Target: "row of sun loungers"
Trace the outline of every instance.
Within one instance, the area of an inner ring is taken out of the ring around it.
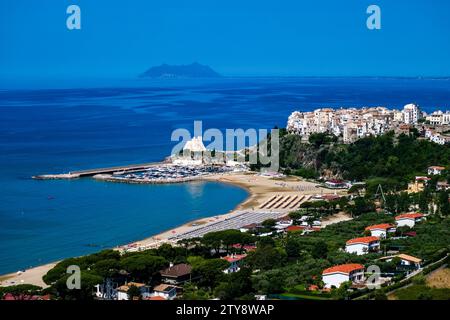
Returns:
[[[295,209],[299,208],[300,204],[310,199],[310,196],[298,195],[291,195],[285,196],[279,195],[275,195],[265,202],[258,208],[263,209]]]

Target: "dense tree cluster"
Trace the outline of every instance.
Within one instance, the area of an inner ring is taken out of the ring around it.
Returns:
[[[380,136],[362,138],[351,144],[347,145],[337,143],[335,139],[325,134],[314,134],[310,136],[309,143],[303,142],[300,136],[291,134],[284,135],[280,140],[280,165],[289,174],[296,174],[308,178],[312,178],[322,175],[325,171],[330,172],[345,179],[361,181],[373,179],[383,179],[372,183],[376,186],[382,181],[386,190],[399,190],[406,188],[406,184],[416,175],[424,175],[428,167],[433,165],[450,166],[450,145],[443,146],[420,138],[413,134],[395,136],[393,131]],[[448,180],[450,175],[446,173]]]

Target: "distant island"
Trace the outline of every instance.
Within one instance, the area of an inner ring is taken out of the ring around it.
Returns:
[[[157,66],[152,67],[139,76],[145,78],[215,78],[222,77],[219,73],[215,72],[211,67],[197,63],[196,62],[188,65],[172,65],[164,64]]]

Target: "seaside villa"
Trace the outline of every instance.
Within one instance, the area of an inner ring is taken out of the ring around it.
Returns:
[[[414,227],[415,223],[422,221],[424,217],[424,215],[419,213],[405,213],[407,214],[402,214],[395,217],[397,227],[407,226],[411,228]]]
[[[445,169],[445,167],[439,166],[430,166],[428,169],[428,175],[441,175],[442,171],[446,170]]]
[[[360,264],[342,264],[344,265],[339,265],[323,270],[322,275],[323,282],[325,283],[324,288],[330,288],[334,287],[339,288],[343,282],[351,281],[354,284],[360,283],[364,282],[364,266]]]
[[[380,246],[380,237],[370,236],[368,237],[364,237],[352,239],[347,241],[345,251],[352,254],[362,255],[373,252],[377,252],[379,250]]]
[[[130,282],[117,288],[117,300],[129,300],[129,297],[128,292],[130,288],[130,287],[134,286],[138,288],[139,288],[142,298],[146,298],[150,296],[150,287],[146,285],[143,283]]]
[[[396,230],[395,226],[391,224],[385,223],[386,224],[381,224],[373,225],[366,227],[365,230],[370,232],[371,236],[376,237],[382,238],[386,238],[389,232],[390,233],[394,233],[397,231]]]
[[[381,258],[379,259],[388,262],[392,261],[395,257],[400,259],[400,267],[405,267],[409,269],[421,269],[422,259],[412,256],[405,254],[399,254],[397,255],[389,256]]]
[[[248,255],[246,254],[234,254],[232,255],[227,256],[220,258],[229,262],[229,265],[227,269],[223,270],[223,272],[227,274],[230,273],[238,272],[240,270],[240,266],[242,262],[242,260]]]
[[[185,283],[187,281],[191,280],[192,267],[188,264],[179,264],[175,265],[171,264],[168,268],[165,269],[160,271],[161,277],[163,282],[167,284],[178,285]]]
[[[151,296],[155,298],[156,297],[164,298],[166,300],[172,300],[176,297],[177,293],[176,288],[177,287],[166,284],[161,284],[153,288],[153,290],[154,290]]]

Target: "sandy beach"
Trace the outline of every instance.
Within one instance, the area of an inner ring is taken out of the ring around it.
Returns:
[[[227,173],[202,177],[202,180],[233,184],[246,189],[249,193],[249,197],[233,210],[225,214],[207,217],[194,221],[185,224],[145,239],[114,248],[121,251],[138,251],[157,247],[163,243],[174,243],[177,241],[169,239],[177,235],[183,234],[192,230],[230,219],[239,214],[242,214],[242,210],[247,210],[251,212],[257,209],[271,198],[278,195],[283,196],[307,195],[311,196],[319,194],[344,194],[347,192],[340,190],[332,190],[320,187],[315,183],[306,181],[296,177],[285,177],[279,178],[269,177],[253,173]],[[52,268],[56,265],[56,262],[26,270],[18,275],[16,273],[0,276],[0,286],[7,286],[21,284],[34,284],[42,287],[46,287],[45,283],[42,281],[42,277]],[[323,226],[351,219],[347,215],[340,213],[323,221]],[[283,210],[278,210],[282,215],[290,213],[288,209]]]

